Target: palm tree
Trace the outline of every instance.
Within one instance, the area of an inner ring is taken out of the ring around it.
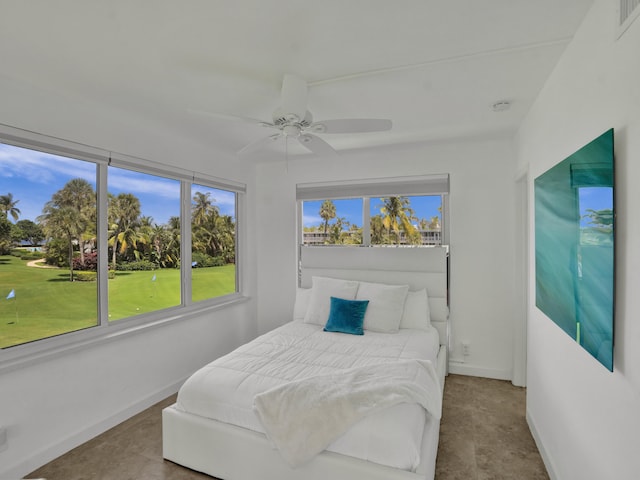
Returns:
[[[213,257],[222,257],[228,262],[235,261],[235,223],[232,217],[227,215],[219,215],[217,210],[212,210],[211,214],[204,219],[203,223],[193,229],[193,250],[197,251]]]
[[[13,196],[10,192],[5,195],[0,195],[0,212],[4,214],[5,218],[8,218],[9,214],[16,222],[21,212],[15,205],[20,201],[18,200],[13,201]]]
[[[96,197],[92,185],[84,179],[76,178],[67,182],[63,188],[53,194],[51,200],[44,205],[42,215],[38,219],[49,239],[64,239],[68,245],[68,258],[70,269],[70,278],[73,282],[73,246],[75,242],[79,246],[81,262],[84,263],[84,245],[86,238],[95,237],[96,211]]]
[[[232,217],[228,215],[223,215],[218,217],[217,222],[217,228],[219,235],[220,254],[227,263],[235,263],[235,223]]]
[[[80,261],[84,264],[84,253],[85,240],[95,238],[96,224],[96,197],[94,189],[89,182],[81,178],[75,178],[66,183],[64,187],[52,196],[52,200],[58,205],[72,208],[78,213],[77,222],[77,231],[74,239],[78,242],[80,253]]]
[[[388,197],[382,199],[383,205],[380,209],[383,216],[383,224],[389,235],[393,232],[396,240],[395,244],[400,244],[401,237],[400,232],[403,231],[408,239],[411,243],[415,242],[416,230],[411,221],[416,219],[414,212],[410,207],[410,200],[406,197]]]
[[[325,200],[322,204],[320,208],[319,215],[324,221],[324,234],[328,233],[327,232],[328,226],[328,221],[336,217],[336,208],[334,203],[330,200]]]
[[[385,228],[383,224],[383,217],[380,215],[375,215],[370,218],[370,226],[371,244],[375,245],[379,245],[383,244],[388,243],[388,239],[386,239],[385,232]]]
[[[11,233],[13,229],[13,226],[9,220],[4,217],[5,216],[0,215],[0,255],[4,255],[10,253],[12,242]]]
[[[350,225],[348,232],[343,239],[342,243],[352,245],[362,245],[362,233],[363,235],[362,229],[356,225]]]
[[[180,217],[176,216],[173,216],[169,218],[165,233],[166,237],[164,247],[163,255],[164,261],[163,265],[175,267],[179,266],[181,237],[181,224]]]
[[[209,192],[205,193],[200,192],[196,192],[193,197],[192,210],[192,221],[193,225],[201,225],[206,222],[207,218],[214,213],[218,213],[219,211],[218,207],[213,205]]]
[[[143,256],[146,260],[153,261],[152,255],[153,245],[154,222],[152,216],[141,216],[139,220],[139,229],[138,234],[143,240],[141,241],[142,245],[140,249]]]
[[[110,228],[109,233],[110,237],[108,242],[112,249],[112,264],[114,269],[117,262],[117,253],[124,254],[129,246],[133,247],[136,258],[140,255],[135,249],[139,240],[144,244],[144,240],[138,233],[138,228],[140,225],[140,201],[136,196],[130,193],[121,193],[116,196],[110,195],[108,215]]]
[[[149,232],[149,244],[151,248],[150,260],[154,262],[163,266],[162,260],[163,247],[165,243],[166,233],[166,229],[163,225],[159,225],[154,223]]]
[[[70,281],[74,282],[73,255],[73,246],[74,242],[82,228],[82,221],[80,213],[74,208],[70,206],[60,206],[55,204],[50,201],[43,207],[43,215],[39,216],[38,219],[48,237],[54,239],[64,239],[67,243],[69,270],[70,268]]]
[[[350,224],[344,217],[338,217],[335,222],[332,226],[328,240],[327,240],[329,244],[343,244],[343,231],[349,228]]]

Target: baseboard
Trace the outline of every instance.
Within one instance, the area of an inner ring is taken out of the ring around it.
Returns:
[[[505,370],[493,369],[482,367],[468,363],[461,362],[453,360],[450,360],[449,365],[449,373],[463,375],[480,377],[503,380],[512,380],[512,372],[509,370]]]
[[[26,459],[0,472],[0,479],[21,478],[67,452],[128,419],[170,396],[176,393],[186,378],[162,389],[136,402],[123,410],[81,430],[76,432],[48,447],[42,449]]]
[[[535,443],[538,449],[549,476],[551,480],[560,480],[556,473],[553,462],[551,458],[548,454],[541,439],[534,420],[529,410],[527,408],[526,413],[526,420],[530,430]]]

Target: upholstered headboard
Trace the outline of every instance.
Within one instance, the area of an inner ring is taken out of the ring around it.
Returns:
[[[302,247],[300,256],[301,268],[300,287],[311,288],[312,276],[320,276],[380,283],[408,285],[410,290],[419,290],[426,287],[429,300],[431,322],[439,331],[441,344],[448,346],[449,330],[447,248],[443,247],[414,248],[408,247],[370,247],[315,246],[311,247]]]

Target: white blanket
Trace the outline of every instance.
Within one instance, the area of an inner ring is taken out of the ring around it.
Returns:
[[[439,419],[441,415],[441,392],[437,374],[431,362],[424,360],[405,360],[391,363],[354,368],[331,374],[317,376],[284,384],[255,396],[254,407],[269,439],[279,450],[283,458],[293,467],[300,465],[310,460],[362,418],[388,407],[403,403],[417,403],[433,416]]]

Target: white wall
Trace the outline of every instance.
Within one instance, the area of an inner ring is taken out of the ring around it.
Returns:
[[[471,354],[464,363],[452,363],[452,372],[506,379],[511,379],[514,310],[513,289],[515,161],[511,143],[503,138],[446,142],[384,148],[365,152],[343,153],[335,160],[319,159],[310,155],[285,162],[263,164],[258,167],[257,217],[258,225],[258,318],[260,331],[269,330],[290,318],[295,294],[296,272],[295,187],[297,183],[449,173],[451,185],[451,313],[455,345],[452,357],[462,359],[459,341],[468,340],[471,344]]]
[[[0,370],[0,425],[7,427],[8,448],[0,453],[0,478],[20,478],[59,455],[176,391],[185,378],[196,369],[255,336],[256,330],[255,301],[248,301],[174,323],[142,331],[137,334],[57,356],[46,361],[10,370]],[[255,293],[255,249],[253,245],[255,217],[253,205],[254,177],[252,168],[216,154],[207,145],[195,145],[145,118],[135,118],[126,112],[118,112],[79,98],[69,98],[0,76],[0,123],[80,143],[181,167],[248,184],[246,238],[240,256],[244,267],[241,272],[244,291],[251,296]]]
[[[640,224],[637,210],[640,206],[640,105],[640,21],[636,21],[619,41],[615,41],[615,3],[608,0],[596,0],[592,9],[552,75],[517,135],[518,156],[521,167],[528,164],[533,179],[611,127],[615,128],[616,196],[617,221],[616,230],[616,303],[614,372],[610,373],[575,343],[535,306],[534,236],[532,227],[530,257],[530,304],[528,362],[527,416],[552,478],[566,480],[637,479],[640,471],[640,347],[640,297],[637,293],[640,289]]]

